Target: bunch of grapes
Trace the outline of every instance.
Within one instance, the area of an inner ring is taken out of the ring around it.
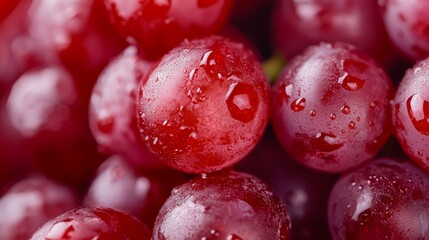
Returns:
[[[429,239],[429,17],[429,0],[106,0],[0,0],[0,240],[282,240],[304,240]]]

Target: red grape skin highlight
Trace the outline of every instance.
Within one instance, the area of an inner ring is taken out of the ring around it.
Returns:
[[[155,223],[153,235],[154,240],[174,239],[178,240],[193,239],[232,239],[236,240],[247,239],[290,239],[291,228],[289,215],[278,197],[263,183],[259,179],[244,173],[226,171],[221,173],[216,173],[205,178],[196,178],[174,189],[171,196],[164,204]]]
[[[139,56],[136,47],[130,46],[112,61],[101,73],[93,89],[90,102],[89,115],[89,123],[91,131],[101,149],[107,153],[124,155],[126,160],[136,167],[152,168],[157,167],[159,168],[162,164],[154,155],[150,153],[145,144],[140,138],[140,134],[137,127],[136,104],[136,97],[139,82],[150,70],[154,63],[143,59]]]
[[[414,61],[421,60],[429,56],[429,1],[425,0],[383,0],[378,1],[383,10],[384,22],[390,38],[392,42],[405,56]]]
[[[352,171],[341,177],[332,190],[328,207],[328,219],[333,240],[352,239],[356,240],[379,239],[402,239],[406,240],[427,239],[429,235],[428,225],[429,221],[429,176],[419,168],[407,162],[397,162],[391,159],[378,159],[370,162]]]
[[[287,152],[296,160],[311,168],[328,172],[341,172],[356,166],[361,163],[372,158],[383,146],[391,132],[389,102],[393,95],[392,83],[382,68],[374,61],[362,52],[350,45],[341,43],[332,44],[322,43],[319,45],[310,47],[301,55],[291,60],[283,71],[273,87],[272,102],[272,122],[277,136]]]
[[[399,86],[395,96],[391,104],[392,114],[394,129],[394,133],[401,145],[404,152],[424,169],[429,172],[429,147],[428,149],[429,136],[429,58],[416,64],[411,68],[407,70]]]
[[[15,184],[0,198],[0,231],[2,240],[28,240],[34,232],[48,220],[74,208],[78,206],[78,196],[74,191],[60,184],[54,182],[43,177],[38,176],[36,177],[30,177]]]
[[[92,239],[133,240],[150,240],[151,236],[149,228],[145,225],[130,215],[119,211],[104,207],[87,207],[85,208],[79,208],[64,213],[46,223],[34,233],[31,240],[62,239],[85,240]]]
[[[154,0],[141,1],[137,0],[126,1],[120,0],[104,0],[105,5],[116,28],[129,42],[138,44],[143,51],[145,57],[154,58],[160,57],[185,39],[191,39],[198,38],[218,33],[226,23],[232,8],[233,0],[168,0],[164,1]]]
[[[268,82],[254,54],[240,43],[235,43],[224,38],[215,36],[192,41],[186,42],[164,56],[148,76],[141,82],[138,97],[138,119],[142,137],[146,142],[150,150],[156,154],[166,165],[188,173],[206,173],[225,168],[231,166],[243,158],[256,144],[264,132],[268,119]]]

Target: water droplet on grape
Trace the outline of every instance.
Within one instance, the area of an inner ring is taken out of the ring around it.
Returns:
[[[235,234],[230,234],[232,235],[228,235],[226,239],[227,240],[244,240],[242,238]]]
[[[299,98],[295,100],[291,103],[291,109],[295,112],[302,111],[304,108],[306,104],[306,99],[304,98]]]
[[[354,129],[356,125],[355,124],[352,120],[348,125],[348,126],[350,129]]]
[[[243,83],[236,82],[231,84],[228,91],[225,96],[226,103],[229,111],[232,117],[237,120],[247,123],[254,119],[256,112],[258,108],[258,97],[253,87],[247,84]]]
[[[341,108],[341,112],[345,114],[349,114],[350,112],[350,107],[346,105],[345,105]]]
[[[344,145],[344,141],[336,136],[332,134],[321,132],[315,136],[313,143],[316,148],[321,152],[331,152],[337,150],[343,146]]]
[[[336,118],[336,115],[333,113],[330,114],[330,119],[333,120],[337,119]]]
[[[373,101],[373,102],[370,103],[370,107],[373,108],[375,108],[377,105],[377,103]]]
[[[359,121],[362,119],[359,117],[357,117],[356,120]]]
[[[350,76],[347,72],[343,72],[345,73],[340,77],[339,76],[338,82],[344,89],[349,90],[357,90],[363,87],[364,83],[364,80],[361,79],[353,76]]]
[[[407,99],[407,102],[406,102],[408,114],[411,121],[416,130],[425,135],[429,135],[429,101],[425,100],[424,98],[420,93],[416,93]]]
[[[311,110],[310,112],[310,116],[313,117],[316,115],[316,111],[315,110]]]

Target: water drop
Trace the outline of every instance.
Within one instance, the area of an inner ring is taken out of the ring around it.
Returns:
[[[205,53],[204,54],[200,62],[200,65],[208,65],[209,63],[209,58],[213,51],[209,51]]]
[[[359,117],[357,117],[356,120],[359,121],[362,119]]]
[[[304,108],[306,104],[306,99],[304,98],[299,98],[295,100],[291,103],[291,109],[295,112],[302,111]]]
[[[313,117],[316,115],[316,111],[315,110],[311,110],[310,112],[310,116]]]
[[[338,82],[344,89],[349,90],[357,90],[363,87],[364,83],[364,80],[361,79],[356,77],[350,76],[347,72],[343,72],[345,73],[340,77],[339,76]]]
[[[375,108],[377,105],[377,103],[373,101],[372,101],[370,105],[371,108]]]
[[[317,149],[322,152],[331,152],[337,150],[343,146],[344,145],[344,141],[336,136],[332,134],[321,132],[317,134],[312,142]]]
[[[429,101],[425,100],[425,98],[419,93],[417,93],[408,98],[406,103],[408,115],[412,123],[416,130],[425,135],[429,135]]]
[[[341,107],[341,112],[345,114],[349,114],[350,112],[350,107],[346,105],[345,105]]]
[[[330,114],[330,119],[333,120],[337,119],[336,118],[336,115],[333,113]]]
[[[226,239],[227,240],[244,240],[242,238],[235,234],[230,234],[232,235],[228,235]]]
[[[256,92],[252,86],[248,84],[236,82],[231,84],[225,96],[225,100],[229,111],[232,117],[237,120],[247,123],[254,119],[258,108],[258,97]]]
[[[352,120],[351,122],[349,122],[348,126],[350,129],[354,129],[356,125],[355,124]]]

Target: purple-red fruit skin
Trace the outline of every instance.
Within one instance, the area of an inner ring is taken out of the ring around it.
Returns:
[[[407,70],[399,86],[391,105],[394,130],[394,134],[400,143],[404,152],[414,161],[427,171],[429,171],[429,147],[428,149],[429,136],[429,57],[428,59],[421,61],[411,68]]]
[[[256,144],[264,132],[268,119],[268,81],[253,53],[242,44],[233,42],[221,37],[213,36],[184,43],[164,56],[154,68],[147,78],[141,82],[138,94],[138,120],[141,138],[145,140],[150,150],[156,154],[166,165],[188,173],[205,173],[229,167],[243,158]]]
[[[332,190],[328,208],[328,219],[333,240],[350,239],[356,240],[375,239],[428,239],[429,235],[428,225],[429,221],[429,176],[422,170],[407,162],[400,162],[390,159],[379,159],[362,166],[342,176]]]
[[[102,207],[88,207],[86,208],[79,208],[66,212],[44,224],[32,237],[31,240],[62,239],[85,240],[93,239],[108,240],[151,240],[151,234],[149,228],[144,224],[140,222],[129,214],[108,208]]]
[[[161,239],[237,239],[290,239],[291,226],[289,216],[279,198],[263,183],[258,179],[248,174],[235,172],[224,172],[217,174],[209,175],[205,178],[196,178],[174,189],[170,197],[161,209],[154,226],[153,238],[156,240]]]
[[[89,110],[89,123],[91,131],[95,138],[100,148],[104,151],[111,154],[120,154],[126,156],[125,159],[135,166],[140,167],[158,167],[162,164],[150,153],[145,144],[140,138],[140,134],[137,127],[136,104],[136,98],[138,85],[141,80],[150,70],[154,63],[143,59],[139,56],[136,47],[130,46],[112,61],[101,73],[92,91]]]
[[[362,52],[348,44],[339,43],[333,44],[322,43],[319,45],[310,47],[303,54],[292,59],[285,68],[276,82],[272,90],[272,122],[277,136],[288,154],[301,163],[311,168],[328,172],[340,172],[351,168],[375,156],[385,143],[391,132],[389,101],[393,95],[392,83],[382,68],[374,61]]]
[[[31,177],[14,184],[0,199],[0,231],[2,240],[28,240],[31,235],[48,220],[57,216],[78,206],[78,195],[70,189],[64,186],[42,177]]]

